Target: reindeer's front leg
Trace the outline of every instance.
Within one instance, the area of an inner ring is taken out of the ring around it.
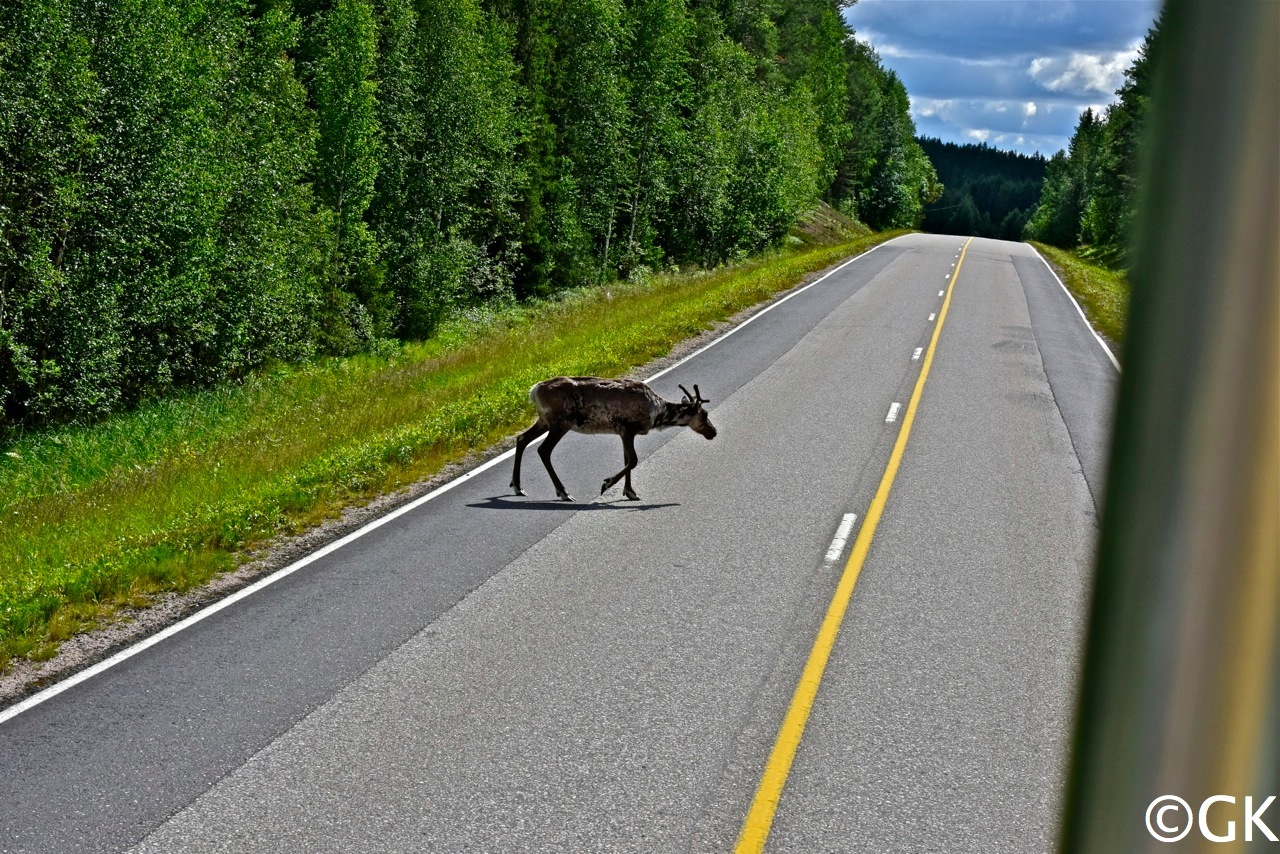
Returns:
[[[624,451],[624,468],[614,475],[604,480],[601,491],[601,495],[621,479],[625,479],[623,494],[628,500],[640,500],[632,488],[630,476],[632,469],[638,464],[638,457],[634,448],[635,432],[628,431],[621,434]]]

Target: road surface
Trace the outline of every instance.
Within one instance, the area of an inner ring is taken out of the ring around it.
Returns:
[[[678,400],[677,384],[699,384],[720,435],[709,442],[685,429],[642,437],[633,481],[642,501],[591,497],[622,462],[617,438],[570,434],[556,450],[557,471],[582,504],[559,504],[536,454],[524,458],[525,499],[510,495],[507,460],[129,659],[0,724],[0,851],[731,851],[850,549],[827,559],[843,520],[855,514],[851,543],[881,482],[950,287],[949,303],[912,429],[772,822],[767,851],[1047,851],[1053,839],[1117,369],[1041,259],[1027,245],[974,238],[930,235],[908,235],[874,249],[655,380],[657,390]]]

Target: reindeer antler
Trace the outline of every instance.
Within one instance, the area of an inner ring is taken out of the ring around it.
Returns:
[[[685,400],[681,402],[694,403],[703,403],[710,402],[709,400],[701,397],[698,385],[695,384],[693,393],[691,393],[682,385],[678,385],[685,396]]]

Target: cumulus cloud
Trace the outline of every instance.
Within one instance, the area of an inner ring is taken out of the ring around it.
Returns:
[[[948,112],[954,103],[951,99],[935,99],[910,97],[910,103],[912,114],[916,117],[932,117]]]
[[[1027,101],[1022,106],[1023,119],[1021,123],[1021,129],[1025,129],[1030,126],[1038,111],[1038,106],[1035,101]]]
[[[843,13],[859,39],[871,42],[887,66],[895,69],[911,96],[911,113],[920,134],[958,143],[984,141],[1049,154],[1065,145],[1085,107],[1109,104],[1136,54],[1136,48],[1160,9],[1160,0],[1133,0],[1115,3],[1027,0],[964,3],[945,0],[860,0]],[[974,134],[986,130],[986,139]]]
[[[1137,56],[1137,47],[1125,51],[1101,53],[1073,52],[1066,56],[1050,57],[1044,56],[1033,58],[1027,70],[1028,75],[1037,83],[1051,91],[1081,95],[1097,94],[1110,95],[1122,84],[1125,70],[1133,63]]]
[[[964,132],[965,135],[980,142],[986,142],[991,134],[990,130],[984,129],[966,129]]]

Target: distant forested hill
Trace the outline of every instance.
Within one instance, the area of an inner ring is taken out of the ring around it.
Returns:
[[[931,138],[920,138],[920,145],[933,164],[945,189],[939,200],[925,208],[923,227],[925,231],[1021,240],[1024,225],[1033,212],[1041,193],[1047,162],[1041,155],[1030,156],[989,147],[986,143],[960,145]]]
[[[175,389],[205,386],[269,363],[362,351],[385,339],[428,337],[447,313],[482,301],[527,299],[660,266],[715,263],[761,250],[781,239],[799,216],[823,198],[875,228],[916,225],[938,188],[934,170],[916,142],[904,86],[845,25],[838,0],[355,0],[8,0],[0,5],[0,427],[90,420]]]

